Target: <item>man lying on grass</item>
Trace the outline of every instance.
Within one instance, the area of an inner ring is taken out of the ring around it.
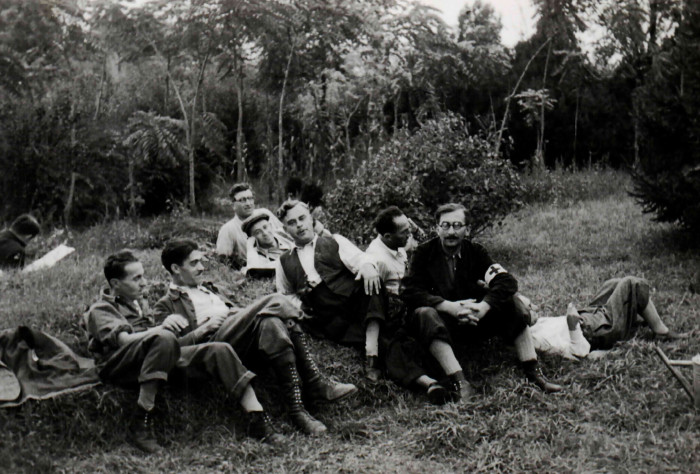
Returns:
[[[438,236],[418,246],[413,255],[408,272],[403,282],[402,297],[407,305],[409,322],[419,340],[433,353],[446,347],[465,348],[489,337],[497,336],[514,345],[527,379],[546,392],[559,392],[563,387],[547,381],[538,366],[537,357],[528,326],[528,315],[518,309],[513,298],[518,288],[517,280],[498,264],[493,262],[485,248],[466,239],[467,228],[465,208],[459,204],[449,203],[441,206],[436,210],[437,232]],[[445,371],[450,378],[455,390],[466,400],[471,396],[472,390],[463,373],[461,366],[455,357],[450,357]],[[486,282],[486,289],[479,284],[479,279]],[[439,347],[434,347],[435,341],[444,343]]]
[[[547,317],[538,319],[531,329],[536,350],[573,359],[586,357],[591,350],[608,350],[617,342],[632,338],[639,315],[647,323],[656,337],[662,340],[673,340],[687,337],[670,330],[662,321],[650,296],[650,285],[646,280],[632,276],[607,280],[588,306],[578,311],[572,302],[568,305],[566,317]]]
[[[84,316],[89,335],[89,349],[94,355],[100,371],[99,376],[106,382],[127,386],[139,385],[139,393],[127,434],[128,441],[145,452],[153,453],[161,449],[152,432],[152,413],[160,384],[167,381],[170,374],[175,370],[182,371],[185,376],[206,374],[221,382],[249,416],[249,435],[275,444],[281,440],[281,435],[276,434],[250,383],[255,375],[245,368],[229,344],[221,342],[202,342],[181,347],[176,336],[189,324],[182,315],[170,314],[157,326],[143,294],[147,284],[142,263],[127,249],[107,257],[104,267],[104,273],[109,285],[101,293],[99,300],[91,306]]]
[[[378,344],[380,327],[384,320],[383,291],[375,262],[346,238],[337,234],[332,236],[317,235],[314,230],[314,222],[307,205],[301,201],[286,200],[278,210],[278,216],[289,235],[293,238],[295,247],[282,254],[276,264],[276,287],[279,292],[301,301],[302,308],[312,317],[304,322],[311,332],[345,345],[365,347],[365,376],[371,381],[378,380],[380,373],[378,362]]]
[[[193,344],[218,341],[232,347],[247,365],[273,369],[289,407],[290,416],[294,425],[306,434],[314,435],[327,431],[326,426],[307,412],[302,400],[302,387],[308,399],[324,401],[339,400],[357,391],[355,385],[330,382],[323,377],[310,353],[307,336],[296,322],[304,315],[287,297],[277,294],[269,295],[259,299],[244,308],[237,307],[232,301],[234,296],[218,285],[203,281],[205,257],[195,242],[188,240],[173,240],[167,243],[161,254],[162,264],[173,277],[168,293],[156,303],[154,308],[157,319],[166,319],[174,313],[185,317],[184,324],[178,327],[178,340],[183,350]]]

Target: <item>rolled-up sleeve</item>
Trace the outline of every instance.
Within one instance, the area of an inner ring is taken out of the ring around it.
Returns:
[[[88,327],[88,331],[92,337],[98,341],[101,345],[116,348],[120,346],[118,339],[119,334],[123,332],[132,333],[133,331],[132,327],[125,318],[118,313],[112,306],[105,304],[92,307],[89,311],[87,321]]]

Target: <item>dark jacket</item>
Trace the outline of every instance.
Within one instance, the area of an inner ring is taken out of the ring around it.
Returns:
[[[483,246],[464,239],[460,251],[461,257],[457,262],[453,285],[449,283],[449,271],[440,239],[436,237],[422,244],[414,251],[408,271],[402,282],[402,297],[410,310],[425,306],[434,307],[446,300],[457,301],[471,298],[488,303],[493,310],[498,310],[506,301],[510,301],[518,288],[517,280],[511,275],[505,272],[497,274],[490,282],[488,288],[484,288],[477,282],[486,280],[486,273],[494,263]]]
[[[155,318],[158,322],[162,322],[165,318],[171,314],[179,314],[183,316],[188,320],[189,324],[180,334],[179,341],[181,346],[192,345],[204,341],[209,334],[194,332],[198,327],[196,315],[194,306],[189,296],[178,288],[170,287],[166,295],[164,296],[155,304],[153,309]],[[233,311],[239,309],[232,301],[233,295],[225,290],[224,288],[211,282],[205,282],[201,285],[213,293],[220,297],[229,308]]]
[[[317,240],[314,252],[314,266],[323,281],[333,293],[347,297],[355,290],[355,277],[342,261],[340,257],[338,243],[331,237],[319,236]],[[307,288],[307,278],[302,266],[295,247],[280,257],[281,265],[288,280],[293,285],[295,294],[303,293]]]
[[[25,263],[25,250],[27,243],[18,236],[11,229],[0,231],[0,268],[22,268]]]

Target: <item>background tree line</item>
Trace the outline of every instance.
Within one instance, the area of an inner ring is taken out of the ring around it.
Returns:
[[[700,223],[700,162],[697,149],[700,75],[699,4],[669,0],[534,0],[538,11],[535,35],[508,49],[500,43],[501,22],[489,5],[477,0],[460,13],[457,29],[448,27],[434,11],[411,0],[160,0],[135,5],[89,0],[0,0],[0,164],[3,195],[0,220],[31,209],[52,224],[84,224],[127,214],[153,215],[182,207],[206,210],[217,191],[232,181],[248,179],[265,183],[271,201],[280,200],[284,180],[292,174],[327,185],[345,177],[328,197],[335,204],[368,179],[383,201],[403,196],[407,205],[426,206],[435,199],[479,192],[492,196],[500,189],[496,205],[473,202],[474,216],[499,216],[516,205],[518,190],[512,167],[540,174],[549,167],[601,164],[632,169],[641,203],[660,218],[690,226]],[[464,180],[449,184],[440,177],[457,166]],[[337,215],[361,209],[361,193]],[[600,39],[583,44],[582,38],[593,33]],[[497,164],[504,157],[512,166]]]

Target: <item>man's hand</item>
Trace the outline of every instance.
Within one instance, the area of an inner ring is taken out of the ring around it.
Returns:
[[[366,295],[379,294],[381,286],[381,280],[379,274],[376,269],[375,266],[370,263],[366,263],[361,266],[355,279],[356,280],[362,279],[364,283],[364,287]]]
[[[567,307],[567,311],[566,315],[567,319],[567,325],[569,330],[573,332],[576,328],[583,320],[573,303],[569,303]]]
[[[467,300],[460,303],[463,308],[467,311],[467,317],[470,323],[472,322],[475,324],[484,317],[491,308],[489,304],[485,301],[477,302]]]
[[[226,319],[228,318],[229,314],[221,314],[223,315],[216,316],[208,320],[198,328],[198,329],[207,333],[212,332],[218,330]]]
[[[188,319],[179,314],[171,314],[165,319],[161,325],[162,328],[170,331],[177,335],[178,334],[189,325]]]

